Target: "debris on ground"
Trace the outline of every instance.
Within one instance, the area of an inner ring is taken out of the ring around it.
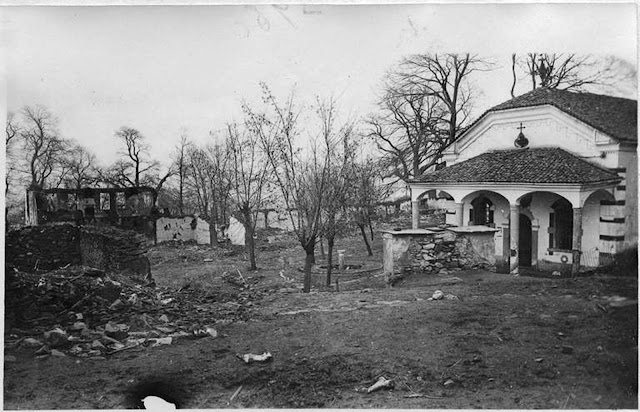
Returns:
[[[453,379],[448,379],[442,384],[446,387],[452,386],[455,382]]]
[[[383,389],[392,389],[394,386],[394,381],[392,380],[387,379],[383,376],[382,376],[378,378],[378,379],[373,385],[368,388],[367,389],[367,393],[371,393],[378,390]]]
[[[440,290],[436,290],[431,297],[427,299],[428,301],[439,300],[456,300],[460,299],[455,295],[451,294],[445,294]]]
[[[257,362],[266,362],[272,360],[272,354],[269,352],[264,352],[263,354],[259,355],[251,354],[237,355],[239,358],[243,360],[246,364]]]
[[[429,299],[434,300],[440,300],[444,298],[444,294],[442,291],[438,290],[436,290],[433,294],[431,298]]]
[[[248,320],[251,312],[251,302],[261,297],[260,292],[249,289],[245,280],[239,272],[234,275],[239,287],[231,291],[214,291],[183,288],[176,290],[157,286],[144,280],[117,273],[108,273],[81,266],[69,266],[45,273],[28,273],[16,271],[7,271],[6,279],[5,328],[6,333],[5,346],[39,351],[33,355],[44,357],[68,355],[79,357],[102,357],[130,349],[173,344],[176,339],[210,337],[215,338],[220,335],[210,322],[222,325]]]

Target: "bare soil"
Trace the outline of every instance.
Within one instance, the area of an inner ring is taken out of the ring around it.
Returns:
[[[142,408],[141,397],[153,394],[175,403],[180,408],[367,408],[638,409],[638,336],[637,277],[602,274],[566,279],[525,276],[516,277],[483,271],[462,271],[443,276],[415,276],[392,288],[387,288],[379,267],[382,263],[380,239],[374,241],[374,257],[367,257],[360,239],[352,238],[339,241],[337,249],[346,249],[348,263],[362,265],[362,270],[339,273],[340,292],[327,286],[321,270],[315,274],[312,294],[301,294],[303,251],[291,241],[258,244],[259,271],[249,272],[243,248],[214,248],[192,245],[159,245],[151,250],[152,272],[158,286],[169,296],[172,291],[190,304],[165,310],[174,326],[190,322],[215,328],[219,336],[175,340],[171,345],[141,346],[102,357],[49,356],[37,359],[33,348],[17,345],[5,347],[4,392],[4,409],[107,409]],[[237,355],[272,353],[270,362],[245,364]],[[393,387],[369,393],[365,390],[381,376],[393,381]],[[429,300],[437,289],[458,299]],[[5,341],[11,340],[12,330],[5,330]],[[162,307],[151,314],[154,318],[162,315]]]

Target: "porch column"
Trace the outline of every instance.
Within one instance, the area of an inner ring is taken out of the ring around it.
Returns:
[[[518,202],[514,205],[510,205],[510,273],[516,275],[518,274],[519,261],[518,257],[519,241],[519,224],[520,206]]]
[[[418,229],[419,227],[419,201],[417,200],[411,202],[412,206],[412,229]]]
[[[462,227],[464,222],[463,218],[464,208],[464,203],[459,203],[455,203],[456,224],[458,227]]]
[[[580,264],[581,247],[582,231],[582,208],[573,208],[573,219],[572,258],[572,267],[571,272],[573,276],[579,272]]]

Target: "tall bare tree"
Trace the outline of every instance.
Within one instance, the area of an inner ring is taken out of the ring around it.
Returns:
[[[44,188],[48,179],[58,166],[67,143],[58,136],[57,127],[57,120],[47,109],[42,106],[37,106],[33,107],[27,106],[22,111],[23,122],[22,127],[19,133],[22,143],[22,151],[25,157],[26,166],[26,171],[30,179],[30,187]]]
[[[150,160],[149,149],[144,137],[139,131],[131,127],[123,126],[115,134],[125,145],[125,149],[123,153],[124,157],[115,170],[119,175],[119,181],[128,183],[131,186],[138,187],[147,182],[142,179],[145,174],[154,170],[158,165],[157,161]]]
[[[5,196],[8,194],[12,183],[13,176],[17,167],[14,150],[16,142],[19,138],[20,128],[13,112],[9,112],[7,115],[5,128],[6,132],[5,155],[5,163],[6,167],[5,176]]]
[[[252,133],[248,133],[239,129],[237,124],[228,124],[226,144],[230,160],[229,176],[234,214],[245,228],[245,244],[248,252],[250,263],[250,270],[257,270],[254,237],[258,213],[262,207],[264,201],[263,192],[268,176],[269,169],[265,158],[262,154],[260,148],[259,135]]]
[[[178,179],[178,210],[180,215],[184,215],[184,199],[185,181],[188,171],[189,166],[187,162],[187,151],[190,145],[186,133],[182,132],[179,143],[174,149],[173,161]]]
[[[383,166],[371,158],[365,158],[359,161],[355,161],[351,163],[348,173],[350,177],[347,192],[348,197],[347,206],[348,213],[351,219],[359,229],[366,247],[369,256],[373,255],[370,243],[365,230],[368,225],[373,237],[372,222],[374,218],[376,206],[389,194],[389,186],[382,184]]]
[[[337,109],[335,99],[322,101],[318,98],[316,112],[320,122],[320,136],[328,162],[328,176],[326,188],[323,193],[323,202],[322,219],[323,225],[321,234],[327,241],[328,248],[326,278],[326,286],[330,286],[332,280],[333,262],[333,253],[336,237],[347,222],[346,215],[347,194],[349,182],[350,165],[354,159],[357,148],[353,138],[355,124],[352,120],[339,125],[337,119]]]
[[[287,210],[294,233],[305,252],[304,284],[303,291],[309,293],[311,285],[311,269],[315,262],[315,246],[322,227],[321,216],[325,199],[324,193],[327,187],[329,178],[329,161],[323,149],[310,142],[312,147],[305,155],[296,144],[299,136],[298,123],[300,112],[294,101],[293,94],[281,105],[265,84],[261,84],[266,109],[261,112],[256,112],[245,104],[244,109],[247,116],[247,124],[251,132],[258,136],[273,173],[275,183],[279,190]]]
[[[65,182],[65,186],[79,189],[84,186],[90,185],[96,181],[96,156],[84,147],[78,144],[73,144],[65,154],[62,160],[63,170],[60,174],[60,179]]]
[[[477,56],[468,54],[417,54],[403,58],[397,67],[387,74],[383,93],[379,103],[380,111],[369,119],[369,134],[376,142],[382,152],[390,173],[404,179],[418,176],[438,162],[442,152],[447,145],[454,141],[468,119],[473,97],[473,90],[468,81],[471,74],[476,71],[490,69],[490,64]]]
[[[512,55],[512,68],[514,72],[512,90],[516,87],[517,80],[514,67],[518,66],[519,70],[530,82],[530,89],[544,88],[579,91],[592,91],[600,88],[615,89],[619,83],[629,80],[635,81],[636,71],[620,60],[611,56],[603,57],[598,57],[591,55],[581,55],[573,53],[529,53],[519,57]]]

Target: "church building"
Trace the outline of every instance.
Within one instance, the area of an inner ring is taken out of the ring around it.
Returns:
[[[447,223],[453,226],[489,226],[497,229],[494,236],[497,267],[501,272],[518,273],[520,267],[531,267],[543,270],[571,270],[574,274],[582,267],[596,267],[611,261],[611,257],[627,248],[637,246],[637,101],[596,94],[547,89],[537,89],[489,109],[473,123],[444,151],[442,167],[407,182],[411,190],[412,210],[412,229],[420,227],[420,200],[430,192],[448,200]]]

